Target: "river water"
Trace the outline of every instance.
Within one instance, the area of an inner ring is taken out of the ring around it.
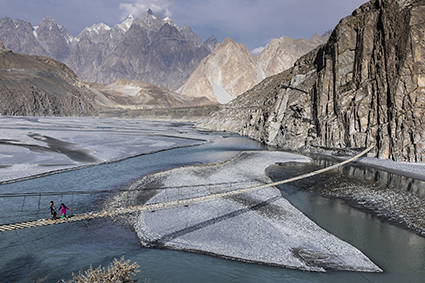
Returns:
[[[280,186],[283,196],[320,226],[359,249],[386,272],[379,274],[344,272],[314,273],[257,265],[217,258],[206,255],[158,249],[141,248],[135,233],[126,226],[107,219],[101,219],[7,232],[0,235],[0,282],[30,282],[47,277],[45,282],[56,282],[61,278],[68,280],[72,278],[71,274],[88,268],[91,263],[95,268],[101,264],[105,266],[114,259],[124,255],[126,260],[139,263],[141,272],[135,276],[141,282],[410,282],[423,282],[425,277],[425,238],[382,219],[367,211],[363,211],[337,198],[322,197],[314,188],[315,178],[308,185],[301,183]],[[56,196],[0,198],[0,224],[32,219],[36,213],[38,218],[45,218],[49,215],[45,208],[52,199],[57,203],[63,202],[72,207],[72,214],[96,210],[102,205],[103,201],[125,188],[134,180],[147,174],[181,166],[217,162],[228,159],[245,150],[269,150],[257,142],[238,136],[228,136],[203,145],[168,150],[116,162],[0,186],[0,194],[15,192],[62,192],[91,190],[92,194],[65,194]],[[308,169],[295,166],[272,166],[267,172],[274,181]],[[357,176],[352,183],[360,182],[364,187],[363,180]],[[106,194],[94,193],[106,190],[111,191]],[[323,177],[317,177],[319,185]]]

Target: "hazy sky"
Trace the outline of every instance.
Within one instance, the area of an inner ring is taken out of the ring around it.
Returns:
[[[179,26],[187,25],[204,40],[214,34],[220,42],[226,37],[230,37],[238,43],[244,43],[250,51],[266,45],[270,40],[284,35],[293,38],[308,38],[315,33],[322,34],[326,31],[334,28],[340,19],[350,14],[355,9],[367,1],[363,0],[0,0],[0,18],[7,17],[27,21],[35,25],[39,24],[44,17],[49,17],[55,20],[59,25],[63,25],[75,37],[87,26],[102,22],[112,27],[116,24],[121,22],[130,14],[138,18],[148,7],[157,15],[162,17],[169,16]]]

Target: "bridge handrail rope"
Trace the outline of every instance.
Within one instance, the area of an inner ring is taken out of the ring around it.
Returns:
[[[180,207],[212,199],[221,198],[226,198],[252,191],[292,182],[317,175],[332,170],[355,160],[359,158],[371,150],[376,145],[372,145],[360,153],[348,159],[334,165],[295,177],[276,182],[253,186],[246,188],[238,189],[228,192],[211,194],[209,195],[185,199],[180,199],[155,203],[125,207],[123,208],[107,209],[97,212],[92,212],[75,215],[69,218],[53,220],[47,219],[19,223],[0,225],[0,232],[10,231],[25,228],[36,227],[48,225],[65,223],[98,218],[108,217],[112,217],[124,214],[140,211],[146,211],[160,209],[167,209]]]
[[[51,192],[42,192],[20,193],[6,193],[0,194],[0,198],[13,198],[17,197],[40,196],[62,196],[69,195],[74,196],[72,195],[95,194],[100,194],[111,193],[111,190],[99,190],[95,191],[91,190],[77,190],[79,191]],[[214,186],[234,184],[238,184],[249,183],[248,181],[239,181],[237,182],[230,182],[214,183],[206,184],[192,185],[188,185],[168,187],[163,187],[159,188],[155,187],[149,188],[135,189],[132,191],[136,191],[163,190],[183,188],[189,188],[202,187],[214,185]]]

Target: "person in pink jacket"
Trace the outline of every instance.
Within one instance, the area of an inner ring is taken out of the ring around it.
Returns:
[[[60,205],[59,211],[61,216],[61,218],[66,218],[66,209],[70,210],[68,209],[70,208],[66,207],[63,203]]]

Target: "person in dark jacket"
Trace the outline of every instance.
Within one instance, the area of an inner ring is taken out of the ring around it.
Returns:
[[[54,205],[54,202],[52,201],[51,200],[49,208],[48,208],[45,210],[50,209],[51,219],[54,220],[56,219],[56,215],[57,215],[56,209]]]

